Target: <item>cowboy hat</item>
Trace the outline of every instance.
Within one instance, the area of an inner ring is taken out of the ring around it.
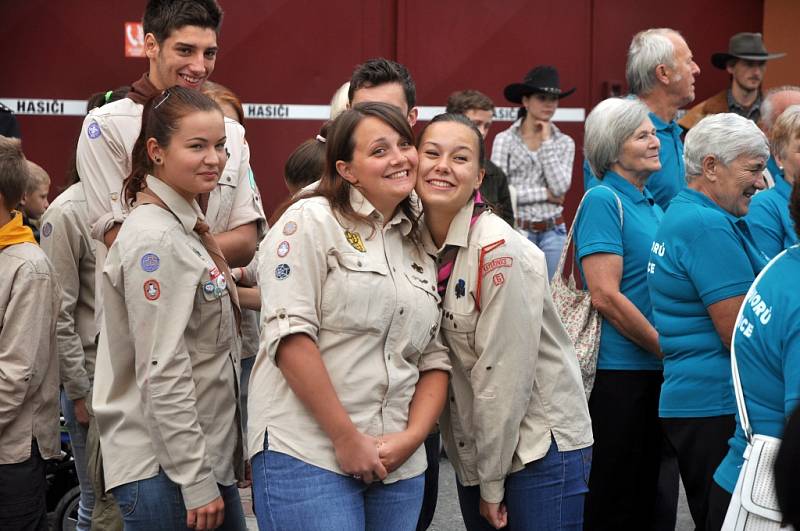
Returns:
[[[507,100],[514,103],[522,103],[522,97],[537,93],[557,96],[560,99],[570,95],[575,91],[575,88],[565,91],[561,91],[558,72],[554,66],[537,66],[526,75],[522,83],[513,83],[505,87],[504,94]]]
[[[730,38],[728,52],[722,52],[714,53],[711,57],[711,63],[718,69],[726,69],[727,65],[729,59],[740,59],[754,61],[765,61],[784,57],[787,53],[768,53],[763,43],[762,36],[760,33],[748,33],[744,32],[737,34]]]

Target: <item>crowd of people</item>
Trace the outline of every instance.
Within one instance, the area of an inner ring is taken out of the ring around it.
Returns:
[[[694,98],[694,78],[701,72],[685,39],[675,29],[647,29],[632,37],[626,71],[631,96],[603,100],[588,113],[583,141],[585,192],[573,224],[575,265],[602,321],[593,390],[587,398],[576,352],[550,288],[567,236],[563,201],[572,184],[575,142],[552,123],[559,101],[575,91],[562,89],[557,68],[541,64],[504,89],[506,100],[520,106],[518,118],[485,149],[495,103],[473,88],[452,93],[444,112],[413,134],[417,118],[415,83],[406,66],[380,57],[361,63],[331,101],[331,120],[287,158],[284,175],[290,198],[267,223],[252,171],[241,103],[232,91],[208,80],[214,68],[222,12],[215,0],[149,0],[143,18],[149,71],[130,85],[91,96],[68,185],[48,206],[50,179],[45,170],[24,158],[20,141],[0,135],[0,358],[0,529],[47,529],[44,461],[59,458],[59,408],[69,432],[80,489],[79,530],[247,529],[238,489],[250,487],[260,530],[425,530],[435,514],[441,444],[455,471],[460,509],[466,529],[575,530],[674,529],[680,479],[697,530],[720,530],[733,509],[751,431],[779,438],[800,401],[800,305],[785,283],[800,267],[797,223],[800,219],[800,88],[785,86],[761,94],[760,83],[769,55],[759,34],[739,34],[711,63],[731,73],[731,89],[677,119]],[[796,492],[797,420],[787,430],[776,478],[785,519],[797,525]],[[750,425],[741,426],[730,368],[734,341],[740,381]]]

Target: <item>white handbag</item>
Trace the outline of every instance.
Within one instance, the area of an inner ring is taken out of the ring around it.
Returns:
[[[602,316],[592,305],[589,291],[577,289],[572,267],[565,282],[563,273],[569,248],[572,241],[575,222],[573,221],[563,247],[556,271],[551,281],[551,290],[553,302],[568,335],[572,341],[578,360],[587,401],[594,385],[601,332]],[[623,209],[619,197],[612,191],[616,199],[621,226],[623,222]],[[584,201],[592,189],[583,196],[575,215],[576,221]]]
[[[735,352],[736,331],[742,318],[743,309],[755,291],[755,287],[760,278],[783,253],[781,253],[766,266],[757,277],[747,294],[739,311],[731,341],[731,360],[732,378],[740,421],[747,440],[747,445],[744,452],[744,460],[721,531],[793,531],[791,526],[781,527],[782,516],[779,508],[774,481],[774,465],[781,443],[781,439],[759,434],[753,434],[747,413]]]

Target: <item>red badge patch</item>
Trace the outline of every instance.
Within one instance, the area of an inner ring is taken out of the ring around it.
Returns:
[[[160,286],[158,281],[154,279],[149,279],[144,282],[143,288],[145,297],[148,300],[153,301],[157,300],[160,296]]]
[[[513,258],[509,257],[498,257],[482,265],[481,270],[481,275],[485,276],[487,274],[499,268],[506,267],[512,267],[513,262]]]
[[[495,286],[499,286],[504,283],[505,279],[504,280],[504,276],[502,273],[498,273],[493,276],[493,281]]]

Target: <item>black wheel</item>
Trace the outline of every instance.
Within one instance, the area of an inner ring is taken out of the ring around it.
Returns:
[[[80,487],[76,486],[65,493],[65,494],[59,501],[54,511],[53,517],[54,527],[55,531],[75,531],[78,519],[78,509],[80,498]]]

